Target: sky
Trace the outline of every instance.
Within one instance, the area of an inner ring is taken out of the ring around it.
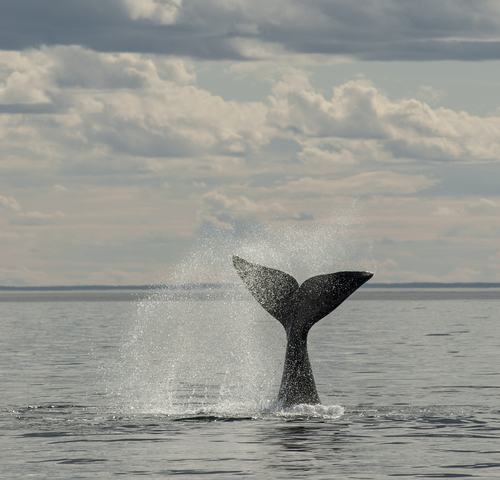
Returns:
[[[286,228],[308,233],[351,211],[354,243],[362,237],[360,257],[369,258],[379,282],[500,282],[500,3],[496,0],[367,0],[86,0],[2,0],[0,10],[0,285],[139,285],[155,283],[164,272],[176,266],[203,236],[245,236],[249,225],[262,225],[278,234]]]

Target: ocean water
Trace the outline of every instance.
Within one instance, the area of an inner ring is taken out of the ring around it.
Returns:
[[[237,478],[279,479],[500,478],[500,290],[394,290],[362,289],[310,330],[309,353],[323,406],[300,406],[290,411],[279,411],[272,405],[279,386],[285,345],[283,328],[246,295],[216,291],[164,293],[144,299],[142,292],[0,292],[0,477],[5,479],[142,478],[230,479]]]

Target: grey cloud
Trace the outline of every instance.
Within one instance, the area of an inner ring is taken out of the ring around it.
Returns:
[[[138,72],[126,68],[128,62],[120,61],[118,58],[113,64],[105,65],[101,58],[97,56],[89,49],[60,49],[57,55],[61,62],[58,66],[54,68],[53,74],[59,87],[64,88],[125,88],[134,89],[144,87],[145,79],[138,74]]]
[[[50,2],[5,0],[0,7],[0,49],[11,50],[21,50],[42,45],[81,45],[97,51],[150,53],[176,55],[215,59],[231,58],[236,59],[243,57],[229,44],[227,35],[215,33],[209,28],[187,22],[182,24],[163,26],[147,20],[132,20],[121,0],[67,0]]]
[[[121,53],[100,53],[78,46],[60,46],[52,48],[43,48],[43,52],[50,56],[54,63],[50,70],[51,75],[58,87],[64,88],[121,89],[138,89],[146,87],[152,75],[163,81],[172,81],[182,84],[191,83],[195,80],[196,76],[186,70],[186,64],[180,59],[167,58],[150,55],[133,55]]]
[[[191,155],[195,156],[199,154],[199,150],[187,139],[178,138],[170,129],[165,129],[160,132],[155,132],[143,127],[132,121],[128,121],[110,119],[110,125],[105,127],[102,130],[92,131],[92,125],[87,125],[87,138],[93,142],[101,143],[110,146],[116,153],[135,156],[154,157],[187,157]]]
[[[343,178],[326,178],[316,179],[304,176],[298,180],[291,181],[274,187],[274,191],[287,195],[294,198],[312,198],[322,196],[330,197],[344,195],[374,195],[379,194],[392,195],[404,195],[413,194],[417,192],[431,187],[439,182],[436,180],[427,178],[423,175],[412,175],[396,173],[388,171],[375,171],[370,172],[366,172]]]
[[[0,114],[48,114],[57,113],[59,110],[55,105],[51,104],[45,104],[0,104]]]
[[[134,52],[189,56],[193,58],[216,59],[235,59],[254,58],[260,55],[242,49],[242,44],[279,45],[290,53],[344,55],[366,60],[483,60],[500,58],[498,35],[500,24],[500,10],[496,2],[485,0],[470,2],[459,0],[426,1],[388,0],[354,2],[346,0],[282,0],[264,5],[250,0],[234,3],[217,2],[209,0],[184,0],[175,16],[163,25],[161,17],[147,18],[132,14],[123,0],[71,0],[44,2],[37,0],[4,0],[0,8],[0,49],[19,50],[44,44],[83,45],[98,51]],[[164,3],[156,0],[158,8],[164,7]]]

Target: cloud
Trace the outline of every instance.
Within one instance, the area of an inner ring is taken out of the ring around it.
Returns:
[[[11,197],[0,196],[0,207],[10,212],[15,212],[10,214],[10,225],[27,225],[31,226],[51,224],[57,219],[67,217],[67,215],[60,211],[52,214],[43,213],[38,211],[32,211],[24,212],[20,204],[15,198]],[[13,238],[20,236],[17,232],[3,232],[2,236]]]
[[[216,191],[210,191],[202,196],[202,206],[198,213],[198,217],[200,221],[210,222],[218,227],[225,226],[231,226],[237,223],[253,221],[259,220],[263,215],[276,215],[285,213],[285,208],[277,202],[256,202],[244,196],[240,195],[231,198]]]
[[[273,69],[267,64],[271,92],[259,101],[230,101],[200,87],[204,66],[185,59],[138,53],[101,52],[78,46],[59,45],[0,53],[0,87],[3,95],[0,107],[0,201],[2,238],[17,249],[14,255],[9,249],[9,269],[25,264],[34,271],[53,272],[44,282],[82,282],[93,277],[133,284],[166,258],[172,262],[202,224],[241,235],[246,224],[271,218],[286,224],[321,222],[327,210],[353,196],[361,196],[369,211],[372,232],[386,269],[383,278],[395,280],[401,272],[439,276],[450,274],[449,264],[482,273],[488,279],[497,274],[485,259],[498,252],[498,195],[495,181],[500,167],[500,123],[498,117],[483,118],[444,108],[436,108],[413,98],[390,97],[365,78],[341,82],[326,92],[312,85],[306,71],[281,65]],[[240,39],[260,35],[258,7],[251,13],[250,3],[232,2],[234,16],[250,15],[255,21],[247,26],[241,17],[234,25]],[[132,20],[130,12],[123,7],[121,20],[157,28],[177,28],[186,21],[187,7],[196,4],[184,1],[173,24],[160,25],[145,17]],[[427,257],[420,242],[435,242],[433,255]],[[480,253],[469,265],[467,249]],[[393,267],[382,254],[399,262]],[[290,11],[290,18],[297,20],[299,13]],[[120,269],[111,268],[111,263],[123,265]],[[91,270],[107,272],[93,276]]]
[[[182,0],[123,0],[126,6],[132,19],[134,20],[141,19],[149,19],[159,24],[168,25],[175,23],[178,18],[182,4]]]
[[[297,156],[303,163],[312,165],[321,164],[333,165],[344,164],[350,165],[358,163],[351,151],[343,148],[338,151],[325,150],[312,146],[306,146]]]
[[[17,212],[23,211],[17,200],[12,197],[10,197],[0,196],[0,206],[4,207],[5,209]]]
[[[215,0],[90,0],[51,2],[3,0],[0,12],[0,49],[17,50],[43,45],[85,45],[94,50],[112,52],[137,52],[185,56],[208,59],[241,59],[278,58],[285,54],[344,56],[366,60],[473,60],[498,59],[500,55],[498,32],[500,24],[500,9],[497,2],[490,0],[463,2],[454,0],[409,2],[390,0],[375,2],[354,2],[346,0],[281,0],[270,2],[251,0],[225,1]]]
[[[406,195],[415,193],[435,185],[437,180],[427,178],[423,175],[408,175],[387,171],[382,171],[378,172],[365,172],[353,176],[340,179],[331,180],[321,179],[314,179],[310,177],[304,177],[299,180],[275,187],[276,191],[285,193],[291,196],[311,195],[315,196],[319,195],[330,196],[352,196],[386,194]]]
[[[0,104],[19,104],[23,105],[30,104],[46,104],[51,102],[49,92],[50,88],[47,72],[51,65],[47,58],[43,53],[38,51],[32,53],[29,58],[19,52],[0,52],[0,66],[3,66],[0,79]]]
[[[29,158],[40,157],[50,158],[53,165],[59,158],[72,156],[76,167],[82,155],[88,155],[84,163],[89,166],[96,162],[101,165],[96,171],[106,171],[110,165],[109,156],[115,154],[142,157],[198,157],[202,155],[239,155],[258,148],[269,141],[271,130],[266,124],[266,107],[258,102],[248,103],[228,102],[192,85],[195,76],[183,60],[127,54],[98,53],[77,46],[46,48],[36,52],[32,50],[12,55],[8,52],[0,57],[0,70],[10,79],[22,65],[22,71],[32,69],[41,72],[37,77],[37,84],[20,86],[21,92],[27,99],[34,88],[51,100],[52,111],[46,113],[49,117],[21,111],[16,115],[0,115],[4,158],[11,153]],[[141,158],[133,169],[138,172],[143,162]]]
[[[5,78],[5,86],[16,73],[32,72],[30,82],[18,85],[18,100],[33,102],[32,92],[40,92],[43,103],[27,104],[7,104],[12,111],[0,115],[3,167],[22,168],[22,163],[31,162],[30,169],[53,169],[75,175],[131,175],[183,169],[219,172],[228,168],[234,176],[245,158],[250,169],[265,164],[267,169],[283,169],[284,159],[263,160],[267,147],[273,141],[288,141],[297,151],[295,158],[304,167],[315,166],[319,172],[332,167],[366,166],[374,162],[405,163],[409,161],[442,162],[497,162],[500,158],[500,122],[498,118],[481,118],[443,108],[434,108],[414,99],[391,100],[367,80],[351,81],[335,87],[329,99],[311,86],[305,71],[290,69],[274,83],[271,96],[264,102],[228,101],[197,87],[194,67],[183,60],[138,54],[100,53],[76,46],[58,47],[12,53],[0,52],[0,72]],[[36,111],[40,105],[50,110]],[[27,106],[36,110],[22,110]]]
[[[391,100],[379,91],[367,80],[350,81],[333,89],[333,96],[330,101],[312,88],[305,73],[301,71],[292,71],[273,87],[273,95],[269,97],[269,119],[276,127],[305,144],[306,148],[300,157],[307,158],[311,154],[310,140],[316,139],[315,149],[321,147],[320,142],[334,143],[337,150],[352,150],[351,162],[357,161],[361,156],[388,161],[396,159],[420,159],[428,161],[461,161],[465,162],[496,161],[500,160],[500,119],[496,117],[482,118],[443,108],[432,109],[429,105],[414,99]]]
[[[438,101],[442,98],[446,96],[446,92],[442,90],[438,90],[428,85],[420,85],[418,90],[414,96],[418,99],[429,104],[432,104]]]

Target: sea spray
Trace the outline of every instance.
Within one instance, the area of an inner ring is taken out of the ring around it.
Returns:
[[[222,289],[196,289],[186,292],[184,298],[173,298],[169,290],[161,290],[138,302],[136,322],[121,350],[121,358],[116,370],[114,391],[119,395],[122,406],[137,412],[177,414],[212,411],[219,412],[238,410],[255,411],[261,410],[275,395],[279,365],[284,338],[277,325],[267,321],[265,314],[257,311],[248,299],[244,298],[237,289],[226,288]]]
[[[348,208],[340,209],[326,221],[281,221],[240,225],[233,225],[229,228],[206,228],[201,231],[196,246],[170,274],[159,282],[167,287],[154,290],[144,299],[137,302],[132,326],[126,337],[110,382],[110,390],[121,408],[141,413],[160,413],[178,415],[206,413],[247,415],[271,411],[275,402],[281,376],[286,340],[282,326],[260,307],[242,285],[231,263],[232,254],[238,254],[250,260],[289,272],[301,282],[312,275],[350,269],[374,269],[369,245],[363,238],[358,205],[354,204]]]

